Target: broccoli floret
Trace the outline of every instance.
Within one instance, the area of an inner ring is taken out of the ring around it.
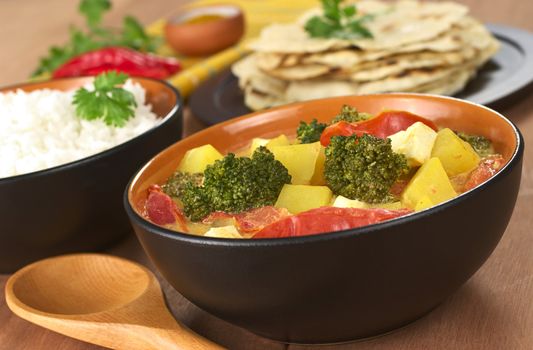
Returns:
[[[191,183],[185,183],[180,199],[184,205],[183,210],[185,215],[192,221],[199,221],[209,215],[213,210],[210,203],[209,199],[203,191],[203,187],[195,185]]]
[[[340,121],[345,121],[350,123],[362,121],[372,118],[372,115],[367,113],[359,113],[355,108],[348,105],[343,105],[340,114],[336,116],[332,119],[331,124],[332,124],[336,123]]]
[[[314,119],[308,124],[302,120],[297,130],[297,137],[302,144],[315,142],[319,141],[322,133],[327,126],[327,124],[323,123],[318,123],[316,119]]]
[[[326,158],[324,172],[326,183],[334,193],[352,199],[356,199],[370,203],[379,203],[391,200],[390,189],[397,179],[408,171],[407,159],[404,155],[393,152],[390,139],[383,139],[365,134],[360,137],[355,135],[349,136],[334,136],[325,151]]]
[[[188,173],[177,171],[168,178],[166,182],[162,187],[163,192],[172,197],[176,197],[178,198],[182,197],[186,184],[190,183],[197,186],[201,185],[203,178],[203,173]]]
[[[287,169],[282,163],[275,159],[273,154],[265,147],[261,146],[256,149],[251,158],[245,157],[237,157],[231,153],[207,167],[204,173],[204,180],[201,186],[189,184],[185,186],[184,194],[180,198],[184,205],[184,212],[193,221],[201,220],[214,211],[222,211],[230,213],[239,213],[250,209],[274,204],[284,184],[290,183],[291,179]]]
[[[456,132],[457,135],[463,140],[469,143],[473,148],[482,158],[495,153],[492,143],[490,140],[482,136],[476,135],[471,135],[461,132]]]
[[[301,120],[299,127],[297,129],[297,137],[302,144],[307,143],[311,143],[319,141],[322,133],[326,128],[329,125],[325,123],[320,123],[314,118],[309,124]],[[355,108],[348,105],[343,105],[340,114],[334,117],[330,124],[330,125],[341,121],[351,122],[349,123],[363,121],[372,118],[372,115],[367,113],[359,113]]]

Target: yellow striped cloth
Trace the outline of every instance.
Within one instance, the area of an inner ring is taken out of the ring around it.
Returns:
[[[238,5],[243,9],[246,23],[245,35],[239,44],[211,56],[202,58],[193,58],[176,55],[168,45],[164,45],[158,50],[159,54],[167,56],[175,56],[181,60],[184,69],[167,80],[178,89],[183,97],[187,97],[200,83],[216,74],[247,54],[246,43],[249,39],[256,37],[264,26],[274,22],[292,22],[302,13],[309,8],[317,5],[317,1],[311,0],[217,0],[198,0],[189,4],[191,7],[225,3]],[[166,19],[161,19],[147,27],[147,33],[162,37]]]

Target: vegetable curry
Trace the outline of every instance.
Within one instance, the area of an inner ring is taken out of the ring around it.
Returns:
[[[255,138],[240,152],[223,155],[210,144],[187,151],[175,173],[163,184],[155,184],[149,187],[143,214],[154,223],[180,232],[222,238],[271,238],[299,236],[337,231],[364,226],[392,219],[435,206],[477,186],[491,177],[504,165],[504,158],[495,152],[491,141],[480,135],[470,135],[438,125],[420,116],[404,111],[384,111],[375,116],[359,112],[350,106],[344,106],[338,115],[332,116],[331,123],[319,123],[315,118],[309,123],[302,121],[297,129],[295,139],[283,134],[269,139]]]

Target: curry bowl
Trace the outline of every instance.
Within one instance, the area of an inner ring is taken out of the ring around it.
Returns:
[[[178,292],[205,311],[264,337],[288,343],[334,343],[375,336],[403,326],[425,315],[448,298],[479,269],[494,249],[505,231],[514,207],[519,187],[524,146],[521,134],[511,122],[498,113],[485,107],[457,99],[430,95],[410,94],[384,94],[376,95],[338,97],[293,104],[245,116],[213,126],[172,145],[149,161],[132,179],[124,195],[124,205],[143,248],[162,274]],[[300,237],[268,239],[245,239],[237,240],[206,237],[180,233],[153,224],[143,217],[143,205],[150,185],[163,182],[174,172],[186,150],[209,143],[221,151],[233,151],[247,144],[252,138],[294,133],[301,120],[328,121],[345,104],[350,104],[362,112],[377,113],[385,109],[405,110],[425,117],[439,125],[488,137],[505,160],[503,168],[485,183],[435,207],[385,222],[348,230]]]
[[[122,193],[132,173],[139,169],[147,160],[159,151],[181,138],[182,126],[182,111],[180,98],[176,90],[165,82],[143,78],[134,78],[133,82],[138,82],[146,91],[146,102],[152,105],[152,110],[161,120],[156,126],[125,142],[102,152],[65,164],[24,174],[0,178],[0,272],[5,273],[13,271],[29,263],[49,256],[72,252],[98,250],[109,246],[132,231],[121,202]],[[0,89],[2,93],[13,91],[20,89],[26,92],[43,89],[66,91],[76,89],[90,82],[92,78],[69,78],[43,82],[21,84]]]

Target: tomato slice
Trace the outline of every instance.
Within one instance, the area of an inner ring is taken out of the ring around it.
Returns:
[[[377,116],[368,120],[356,123],[350,123],[343,121],[328,126],[323,132],[320,141],[325,148],[329,145],[331,137],[336,136],[349,136],[355,134],[358,136],[365,134],[369,134],[381,138],[385,138],[398,132],[406,129],[413,124],[417,122],[421,122],[437,131],[437,127],[432,121],[411,113],[404,111],[384,111]]]
[[[402,216],[413,212],[409,209],[394,210],[376,209],[344,208],[329,207],[320,207],[282,219],[267,226],[254,235],[253,238],[276,238],[311,235],[360,227],[380,222]]]
[[[486,158],[481,161],[476,169],[475,169],[470,173],[466,182],[464,186],[463,191],[467,191],[479,185],[487,180],[495,174],[502,168],[505,163],[505,161],[501,155],[494,155]]]
[[[164,193],[158,185],[151,185],[148,190],[148,196],[145,205],[146,217],[152,222],[158,225],[162,225],[178,224],[179,229],[186,233],[187,231],[185,218],[183,214],[171,198],[171,197]]]

